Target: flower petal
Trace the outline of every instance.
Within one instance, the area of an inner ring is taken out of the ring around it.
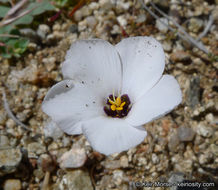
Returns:
[[[182,99],[182,94],[178,83],[174,77],[169,75],[163,75],[159,82],[142,97],[134,104],[126,119],[125,120],[132,125],[136,126],[145,124],[166,114],[171,111],[174,107],[181,103]]]
[[[99,91],[103,93],[102,97],[103,96],[107,96],[112,93],[116,93],[117,91],[121,89],[122,79],[122,74],[121,63],[119,55],[114,46],[107,42],[103,40],[97,39],[90,40],[84,40],[78,41],[72,44],[70,49],[67,53],[65,62],[63,63],[62,70],[64,78],[69,78],[77,81],[83,83],[97,87],[99,87]]]
[[[53,98],[57,95],[68,91],[74,87],[74,85],[73,80],[64,80],[60,82],[59,82],[56,84],[49,90],[44,99],[44,101],[46,101]]]
[[[90,87],[84,84],[76,83],[72,84],[73,81],[65,80],[52,87],[49,91],[47,96],[46,96],[42,106],[43,111],[52,118],[63,131],[69,134],[81,134],[81,122],[92,118],[100,115],[104,115],[103,106],[103,102],[98,96],[98,90]],[[63,84],[71,84],[70,90],[63,89],[67,87]],[[62,93],[60,93],[61,91],[62,89]]]
[[[154,38],[150,37],[131,37],[123,40],[115,46],[120,55],[123,66],[123,90],[122,94],[129,94],[131,101],[136,101],[140,97],[147,91],[154,86],[157,81],[161,78],[164,69],[165,63],[165,57],[163,49],[160,43],[155,40]]]
[[[143,141],[147,134],[147,132],[141,128],[136,128],[131,126],[126,122],[122,119],[114,118],[102,117],[104,116],[96,118],[95,118],[86,122],[84,122],[82,126],[83,134],[84,134],[91,145],[95,150],[106,155],[108,155],[116,152],[120,152],[128,149],[134,147]]]

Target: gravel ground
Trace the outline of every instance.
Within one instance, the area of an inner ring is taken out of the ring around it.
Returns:
[[[200,39],[209,51],[210,56],[177,37],[175,32],[170,32],[167,26],[175,27],[162,16],[161,22],[156,20],[143,9],[139,1],[121,0],[117,2],[110,0],[101,0],[84,6],[75,12],[73,21],[63,16],[51,24],[41,24],[36,31],[23,28],[23,34],[27,35],[31,32],[32,36],[28,51],[20,59],[2,60],[0,65],[1,87],[5,89],[9,106],[16,117],[31,130],[26,130],[11,119],[7,114],[2,103],[0,105],[0,189],[9,190],[27,189],[32,190],[44,189],[61,190],[116,190],[153,189],[189,189],[186,187],[166,186],[170,183],[184,182],[180,184],[201,182],[201,187],[196,189],[216,189],[218,184],[218,122],[217,72],[218,63],[215,58],[218,54],[218,25],[218,0],[169,1],[165,0],[158,0],[152,1],[167,14],[173,17],[192,37],[197,39],[205,29],[212,14],[213,22],[207,33]],[[62,80],[60,66],[71,43],[79,39],[94,38],[99,38],[107,40],[113,44],[128,36],[146,36],[152,36],[161,42],[166,54],[166,65],[165,72],[175,76],[179,83],[183,94],[183,101],[176,109],[162,118],[145,125],[148,135],[142,144],[127,151],[106,157],[92,150],[84,136],[69,136],[59,131],[51,131],[47,129],[48,123],[48,117],[41,111],[41,104],[46,93],[52,85]],[[145,182],[140,184],[135,182]]]

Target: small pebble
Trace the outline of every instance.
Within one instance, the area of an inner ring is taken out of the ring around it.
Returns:
[[[37,34],[42,40],[46,40],[45,39],[48,33],[49,34],[50,33],[50,29],[48,25],[44,24],[43,24],[39,25],[39,26],[37,30]]]
[[[28,157],[35,157],[46,152],[45,146],[37,142],[33,142],[33,143],[28,144],[27,151],[28,149]]]
[[[196,18],[191,18],[189,21],[189,23],[188,28],[190,32],[198,33],[203,27],[203,20]]]
[[[190,57],[189,53],[185,52],[181,50],[178,50],[174,52],[170,55],[171,60],[174,62],[186,62],[190,61]]]
[[[20,163],[22,158],[22,154],[20,150],[21,149],[17,149],[9,148],[4,150],[0,150],[0,176],[5,174],[9,174],[14,172],[16,171],[18,166]]]
[[[165,18],[160,18],[160,20],[156,20],[156,25],[155,25],[158,30],[163,33],[166,33],[168,30],[168,20]]]
[[[67,168],[75,168],[82,167],[84,165],[87,158],[85,151],[85,149],[83,148],[78,148],[73,147],[70,151],[64,153],[61,157],[59,161],[60,165],[60,167],[64,169]]]
[[[202,122],[198,124],[197,127],[197,133],[202,136],[205,137],[211,137],[213,133],[213,129],[211,127],[207,126],[203,123]]]
[[[194,137],[195,134],[193,130],[190,128],[182,126],[181,125],[178,129],[178,136],[180,141],[184,142],[188,141],[192,141]]]
[[[59,189],[63,189],[60,187],[65,187],[66,189],[67,190],[93,190],[93,188],[89,173],[87,171],[81,170],[73,170],[71,171],[67,171],[65,175],[63,177],[60,183],[59,184]]]
[[[5,181],[4,186],[4,190],[21,190],[22,186],[21,188],[21,181],[17,179],[9,179]]]

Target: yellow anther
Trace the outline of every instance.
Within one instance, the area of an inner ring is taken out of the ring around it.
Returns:
[[[113,100],[111,100],[108,96],[108,102],[112,105],[110,107],[112,111],[117,111],[115,110],[119,111],[123,110],[123,106],[127,103],[126,102],[122,102],[120,95],[116,98],[115,97],[113,93]]]
[[[117,104],[109,98],[108,99],[109,103],[113,105]]]
[[[119,106],[120,106],[121,102],[121,98],[119,97],[117,97],[116,100],[116,105]]]
[[[115,109],[119,111],[123,110],[123,107],[118,107]]]
[[[116,110],[116,105],[112,104],[111,106],[111,110],[114,111]]]
[[[120,106],[121,107],[123,107],[126,103],[127,102],[123,102]]]

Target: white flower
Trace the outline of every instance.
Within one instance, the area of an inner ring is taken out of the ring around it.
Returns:
[[[107,155],[117,152],[121,152],[137,145],[143,141],[147,134],[142,125],[166,114],[181,102],[182,97],[180,88],[174,77],[169,75],[162,75],[165,64],[165,57],[164,52],[160,44],[154,39],[150,37],[131,37],[123,40],[115,46],[103,40],[97,39],[87,40],[83,40],[73,43],[69,51],[67,52],[66,59],[62,66],[62,72],[65,80],[58,83],[51,88],[45,98],[42,107],[43,111],[51,117],[63,131],[69,134],[84,134],[91,145],[95,150]]]

